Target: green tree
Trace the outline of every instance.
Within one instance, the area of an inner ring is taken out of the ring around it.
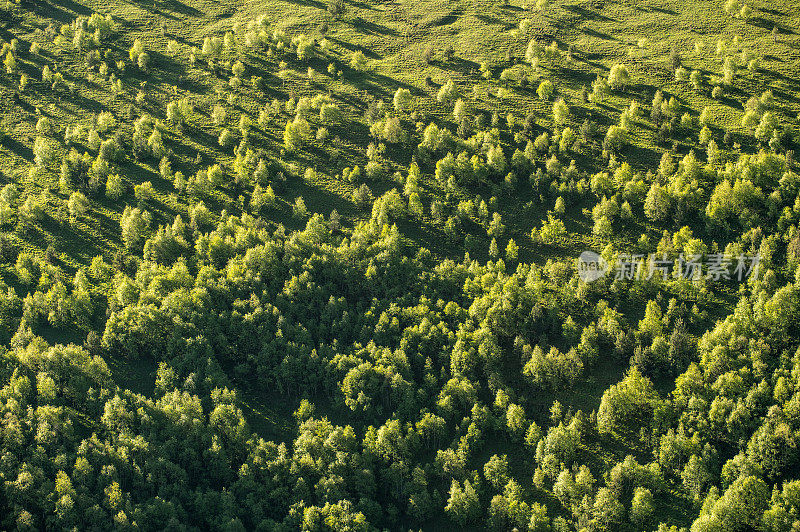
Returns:
[[[630,512],[630,518],[633,523],[640,527],[646,526],[650,521],[655,511],[654,504],[654,499],[651,491],[646,488],[641,487],[637,487],[634,492]]]
[[[350,67],[358,72],[362,72],[366,70],[368,63],[367,58],[361,50],[356,50],[352,55],[350,61]]]
[[[537,93],[540,99],[544,100],[548,100],[551,98],[554,91],[554,87],[551,81],[545,79],[540,83],[538,88]]]
[[[563,99],[559,99],[554,103],[553,108],[553,119],[556,126],[562,126],[566,125],[569,119],[570,114],[569,109]]]
[[[625,89],[630,83],[631,78],[627,67],[623,64],[616,64],[609,70],[608,83],[613,90]]]
[[[76,217],[84,215],[88,211],[89,207],[89,202],[87,198],[80,192],[73,192],[70,196],[68,203],[69,212],[72,217]]]
[[[447,515],[462,526],[464,526],[474,520],[480,511],[480,503],[477,493],[468,480],[465,480],[462,488],[458,481],[454,479],[451,484],[448,501],[444,509]]]

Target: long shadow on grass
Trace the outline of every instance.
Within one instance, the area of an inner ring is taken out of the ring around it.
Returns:
[[[361,32],[364,33],[379,35],[385,35],[398,36],[398,33],[393,29],[381,24],[365,20],[360,17],[358,17],[353,20],[352,25]]]
[[[615,19],[577,5],[565,5],[562,7],[566,10],[581,16],[583,19],[592,20],[597,20],[611,22],[617,22],[617,19]]]
[[[76,17],[72,13],[87,15],[91,14],[91,10],[70,0],[60,0],[56,3],[50,3],[28,2],[26,8],[39,17],[53,19],[63,23],[71,23]],[[64,5],[65,9],[55,4],[60,4]],[[73,12],[67,11],[67,9]]]
[[[203,13],[197,9],[181,2],[177,0],[163,0],[163,5],[167,8],[174,12],[184,15],[192,16],[197,17],[203,16]]]

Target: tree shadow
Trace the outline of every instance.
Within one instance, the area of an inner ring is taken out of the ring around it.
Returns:
[[[378,60],[383,59],[380,55],[371,50],[370,49],[360,45],[347,42],[330,36],[326,38],[332,42],[352,52],[361,51],[367,58]]]
[[[773,28],[777,28],[779,34],[795,34],[795,32],[787,27],[778,25],[776,22],[762,17],[755,17],[748,19],[748,23],[754,26],[759,27],[766,30],[772,31]]]
[[[4,135],[0,140],[0,144],[8,149],[18,156],[27,161],[33,161],[33,153],[32,148],[24,145],[9,135]]]
[[[362,33],[377,35],[383,35],[398,36],[397,31],[384,25],[369,21],[366,20],[360,17],[357,17],[350,23]]]
[[[617,19],[612,18],[597,12],[590,10],[578,5],[564,5],[563,8],[564,9],[578,15],[584,19],[591,20],[596,20],[610,22],[617,22]]]
[[[610,35],[606,33],[602,32],[589,28],[584,27],[579,30],[586,34],[600,39],[614,41],[620,42],[620,39],[619,39]]]
[[[172,11],[180,14],[190,16],[197,17],[201,17],[204,13],[195,8],[181,2],[177,0],[161,0],[162,4]]]
[[[41,2],[37,1],[25,2],[25,9],[30,11],[36,15],[43,18],[50,18],[63,23],[71,23],[76,17],[76,15],[83,15],[88,16],[92,14],[92,10],[83,5],[70,0],[58,0],[55,2]],[[75,14],[71,14],[70,11]]]

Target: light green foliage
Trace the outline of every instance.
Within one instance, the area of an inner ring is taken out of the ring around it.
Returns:
[[[627,68],[624,64],[616,64],[610,69],[608,77],[608,85],[614,90],[618,90],[626,88],[631,81],[630,74]]]
[[[349,64],[351,68],[357,71],[361,72],[366,70],[367,68],[368,61],[365,55],[362,51],[358,50],[352,54]]]
[[[674,2],[658,6],[548,5],[548,1],[374,4],[342,2],[132,4],[111,0],[102,7],[77,0],[56,11],[32,2],[4,7],[2,47],[6,92],[0,129],[0,409],[1,529],[411,530],[651,531],[791,531],[800,512],[798,470],[798,265],[800,254],[797,110],[794,4],[781,0],[774,5]],[[592,249],[613,266],[595,281],[582,278],[578,255]],[[691,280],[674,273],[698,253],[704,268]],[[631,255],[641,255],[639,275],[626,278],[618,268]],[[760,254],[759,266],[750,278],[741,274],[740,258]],[[670,276],[649,269],[660,260],[672,266]]]
[[[80,192],[74,192],[69,196],[68,206],[71,216],[75,217],[85,215],[89,208],[89,202],[85,195]]]

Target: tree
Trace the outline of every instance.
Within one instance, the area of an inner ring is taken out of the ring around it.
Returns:
[[[607,82],[599,73],[596,78],[592,83],[592,91],[589,95],[589,100],[593,103],[598,104],[602,102],[608,95],[610,86]]]
[[[728,0],[725,4],[724,9],[727,14],[732,16],[736,16],[741,7],[739,0]]]
[[[15,58],[12,52],[8,51],[5,56],[4,63],[6,70],[6,74],[14,74],[17,70],[17,63]]]
[[[631,505],[630,514],[631,521],[641,528],[648,524],[654,513],[654,499],[652,493],[648,489],[641,487],[635,489]]]
[[[630,82],[630,75],[627,67],[623,64],[616,64],[610,70],[608,78],[608,83],[613,90],[617,90],[624,89]]]
[[[150,224],[150,217],[149,213],[143,212],[138,208],[133,208],[126,206],[120,222],[122,233],[122,238],[127,248],[130,249],[139,244],[144,237],[144,234]]]
[[[613,234],[613,228],[612,224],[610,220],[607,216],[600,216],[595,222],[593,229],[593,234],[605,240],[609,239]]]
[[[341,17],[345,13],[346,5],[344,0],[327,0],[327,9],[333,18],[337,19]]]
[[[727,489],[724,494],[715,501],[708,501],[709,508],[693,523],[692,528],[699,530],[750,530],[757,529],[764,512],[769,506],[770,491],[765,482],[759,478],[751,475],[738,477]]]
[[[615,495],[610,489],[604,487],[599,489],[593,507],[594,521],[601,530],[611,530],[620,523],[624,515],[624,508]]]
[[[406,112],[410,111],[412,108],[412,95],[410,90],[400,87],[395,93],[393,99],[393,104],[396,111],[401,112],[401,111]]]
[[[711,480],[711,476],[702,460],[694,453],[681,473],[681,477],[684,486],[687,490],[694,498],[695,500],[699,500],[707,483]]]
[[[559,141],[559,151],[562,153],[566,153],[572,150],[576,140],[577,140],[577,136],[572,128],[566,126],[561,133],[561,137]]]
[[[396,144],[402,142],[404,135],[403,129],[398,117],[391,117],[386,120],[382,133],[383,138],[388,142],[392,144]]]
[[[452,79],[448,79],[448,80],[440,89],[437,94],[437,101],[440,103],[448,103],[456,99],[458,95],[458,92]]]
[[[544,244],[554,245],[563,241],[566,239],[568,234],[563,221],[554,217],[551,213],[548,213],[548,220],[544,222],[541,229],[538,233],[538,236]],[[533,240],[538,240],[538,238],[533,238]]]
[[[528,63],[535,67],[537,66],[541,58],[543,51],[541,45],[540,46],[534,37],[529,42],[526,51],[525,58]],[[486,72],[488,72],[488,68],[484,73],[484,77],[486,78]]]
[[[739,17],[745,20],[747,20],[751,18],[752,14],[752,7],[751,9],[747,4],[743,5],[739,13]]]
[[[147,181],[140,184],[134,186],[134,194],[137,200],[144,202],[144,201],[148,201],[153,197],[154,193],[154,189],[150,181]]]
[[[463,99],[460,98],[456,101],[453,112],[453,115],[457,122],[461,122],[468,116],[468,112],[467,107]]]
[[[113,174],[108,177],[106,185],[106,196],[112,200],[116,200],[120,198],[124,192],[124,187],[121,179],[118,174]]]
[[[712,139],[712,132],[707,126],[703,126],[700,132],[698,139],[699,144],[704,146],[708,144]]]
[[[225,123],[227,115],[225,108],[221,105],[218,104],[214,106],[212,111],[211,116],[213,122],[216,126],[220,126]],[[168,119],[169,117],[169,109],[168,111]]]
[[[499,251],[496,239],[492,238],[490,242],[489,251],[488,249],[489,256],[493,259],[497,259],[499,256]]]
[[[146,52],[138,55],[137,60],[137,65],[142,72],[147,72],[149,68],[150,62],[150,55]]]
[[[604,141],[604,147],[609,150],[619,150],[625,142],[627,138],[627,131],[622,127],[615,125],[611,125],[606,134]]]
[[[35,138],[33,149],[34,159],[37,166],[49,166],[55,163],[57,155],[57,151],[54,141],[47,137],[39,136]]]
[[[537,94],[541,100],[549,100],[554,92],[554,87],[551,81],[544,79],[539,85],[537,90]]]
[[[519,248],[513,239],[509,239],[506,248],[506,252],[505,254],[506,258],[509,262],[513,262],[517,261]],[[511,432],[516,432],[516,429],[510,426],[509,424],[509,428],[513,431]],[[521,427],[520,423],[515,423],[514,427]],[[523,416],[523,422],[524,420],[524,411],[520,412]],[[509,423],[511,423],[511,419],[509,417]]]
[[[167,153],[160,130],[154,128],[152,133],[148,139],[147,143],[153,157],[159,159],[163,157]]]
[[[463,490],[457,480],[453,479],[449,492],[449,498],[445,510],[449,517],[461,525],[464,526],[476,518],[480,510],[478,495],[468,480],[464,481]]]
[[[362,72],[366,70],[368,65],[367,59],[365,55],[361,50],[356,50],[352,55],[350,61],[350,67],[358,72]]]
[[[660,402],[660,398],[654,388],[652,382],[641,374],[638,368],[634,366],[620,383],[609,387],[603,394],[597,416],[597,424],[600,432],[607,433],[617,430],[638,430],[642,427],[648,427],[652,418],[653,413]]]
[[[223,147],[232,147],[235,143],[235,138],[231,132],[231,131],[226,128],[220,133],[218,140],[219,145]]]
[[[499,455],[493,455],[484,466],[484,475],[487,480],[497,491],[501,489],[509,482],[509,469],[507,455],[497,456]]]
[[[762,117],[760,122],[755,130],[754,135],[759,141],[766,142],[771,138],[777,126],[777,119],[774,113],[770,111],[766,111]]]
[[[320,107],[320,111],[319,116],[321,122],[328,124],[333,124],[337,122],[341,119],[342,114],[340,109],[336,104],[323,103]]]
[[[300,117],[296,117],[293,121],[287,121],[287,122],[284,132],[284,145],[288,152],[292,152],[300,149],[303,145],[311,136],[311,130],[310,126],[306,120]]]
[[[69,211],[71,216],[76,217],[84,215],[88,210],[89,206],[89,202],[87,198],[80,192],[73,192],[70,196],[68,204]]]
[[[562,126],[566,125],[569,119],[570,114],[569,109],[563,99],[559,99],[554,103],[553,110],[553,115],[554,123],[558,126]]]
[[[690,75],[689,78],[692,85],[695,90],[702,90],[702,74],[697,70],[693,70]],[[677,73],[676,76],[677,78]]]

